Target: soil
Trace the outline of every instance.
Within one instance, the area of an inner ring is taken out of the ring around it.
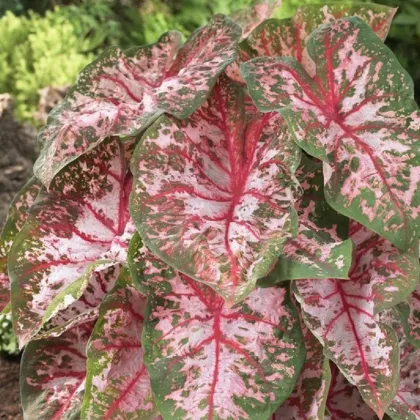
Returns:
[[[19,358],[10,358],[0,355],[0,420],[23,420],[22,409],[21,410],[19,391]]]

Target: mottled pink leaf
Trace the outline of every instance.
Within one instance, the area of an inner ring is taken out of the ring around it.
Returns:
[[[12,282],[12,308],[15,329],[21,345],[25,344],[31,336],[41,327],[43,318],[49,305],[57,295],[69,285],[83,275],[91,264],[100,260],[107,260],[117,264],[126,261],[128,242],[135,230],[129,219],[127,202],[131,186],[131,180],[128,174],[126,151],[118,140],[112,139],[103,143],[100,147],[72,164],[56,178],[49,193],[41,192],[24,227],[15,239],[10,255],[10,274]]]
[[[357,388],[349,383],[341,372],[337,368],[335,365],[331,364],[331,371],[332,375],[330,388],[327,401],[327,413],[324,420],[377,420],[377,416],[367,404],[363,400]]]
[[[234,21],[240,25],[242,29],[242,33],[241,40],[247,38],[252,31],[264,21],[270,18],[277,8],[281,7],[282,0],[253,0],[246,8],[233,12],[231,16]]]
[[[87,375],[86,390],[83,405],[83,420],[108,420],[106,419],[123,420],[135,419],[150,420],[156,418],[156,410],[154,406],[149,376],[143,361],[143,352],[141,340],[144,319],[143,314],[146,303],[146,299],[133,287],[130,277],[126,271],[120,277],[115,287],[107,296],[100,307],[100,314],[91,338],[88,349]]]
[[[149,372],[157,406],[165,419],[184,420],[254,420],[267,418],[287,398],[294,386],[305,357],[305,352],[296,311],[290,300],[287,287],[257,288],[242,302],[229,309],[224,302],[213,290],[177,272],[143,249],[132,270],[138,277],[141,289],[149,296],[143,336],[143,343],[145,350],[145,362]]]
[[[112,289],[120,273],[121,264],[115,264],[115,261],[104,260],[92,264],[87,267],[83,275],[71,283],[64,289],[52,300],[44,314],[42,321],[42,327],[37,333],[35,337],[37,339],[41,337],[59,336],[64,331],[81,323],[85,323],[87,319],[96,319],[98,315],[99,306],[108,292]]]
[[[400,343],[401,350],[400,367],[400,382],[397,394],[393,401],[388,409],[387,414],[394,420],[420,420],[420,350],[408,343],[403,339]]]
[[[243,79],[240,73],[238,64],[259,56],[267,56],[292,57],[301,62],[307,59],[303,54],[310,34],[323,24],[331,23],[340,18],[356,16],[369,24],[372,29],[382,40],[386,38],[394,15],[397,9],[375,4],[350,3],[346,2],[341,4],[337,3],[325,4],[308,4],[300,6],[293,18],[285,19],[267,19],[250,34],[246,41],[240,44],[237,60],[227,68],[228,75],[237,82],[244,83]]]
[[[210,99],[188,119],[181,121],[165,116],[158,120],[148,131],[136,149],[133,161],[134,185],[131,200],[131,213],[144,242],[155,254],[186,275],[210,286],[232,303],[237,303],[253,290],[257,279],[265,276],[279,255],[285,240],[295,232],[296,216],[293,206],[298,184],[293,174],[299,161],[299,150],[294,144],[281,117],[277,113],[246,116],[242,89],[223,77],[216,86]]]
[[[347,279],[352,259],[352,241],[343,239],[348,238],[348,222],[346,218],[333,210],[325,201],[323,187],[322,164],[303,156],[301,164],[297,171],[296,175],[303,189],[303,196],[297,201],[295,206],[298,216],[299,224],[298,235],[287,241],[277,264],[273,271],[264,280],[265,284],[285,280],[315,278],[323,279],[328,278],[340,278]]]
[[[391,24],[392,19],[397,9],[381,5],[371,4],[332,3],[323,5],[319,4],[309,4],[300,6],[293,18],[280,20],[276,19],[267,20],[258,27],[255,31],[251,33],[247,40],[247,45],[252,51],[251,57],[262,56],[275,56],[292,57],[301,62],[305,61],[304,53],[309,37],[314,30],[318,29],[321,25],[330,24],[341,18],[353,16],[357,16],[368,24],[376,34],[383,40],[386,38]]]
[[[182,119],[192,114],[206,99],[220,74],[228,64],[234,60],[241,30],[233,21],[221,15],[216,15],[208,25],[195,32],[181,48],[181,34],[177,32],[169,32],[161,36],[157,43],[124,52],[115,48],[109,50],[84,70],[62,105],[54,110],[40,136],[44,146],[42,153],[35,165],[35,173],[47,187],[58,172],[70,162],[95,147],[106,138],[112,135],[129,136],[138,134],[154,121],[157,117],[165,112]]]
[[[379,311],[393,306],[405,299],[416,284],[418,273],[418,260],[414,249],[412,255],[404,254],[388,241],[369,231],[361,225],[353,223],[350,229],[350,237],[356,245],[353,266],[349,274],[350,280],[342,281],[336,279],[316,280],[302,280],[296,282],[297,296],[302,306],[305,321],[315,335],[323,345],[327,356],[333,360],[345,374],[351,383],[357,386],[363,398],[381,418],[395,395],[398,382],[398,342],[394,331],[386,325],[376,322],[374,316]]]
[[[324,355],[322,346],[301,319],[301,325],[307,351],[305,363],[298,379],[295,389],[289,397],[280,407],[273,416],[271,420],[323,420],[325,411],[327,397],[330,384],[330,373],[329,362]]]
[[[80,407],[85,387],[86,371],[86,346],[92,330],[92,323],[86,323],[69,330],[57,338],[42,340],[36,340],[28,344],[25,349],[21,365],[21,398],[25,419],[66,420],[75,420],[80,418]]]
[[[28,215],[29,208],[31,207],[40,189],[40,183],[33,177],[21,190],[12,201],[5,224],[3,227],[0,237],[0,313],[8,303],[10,299],[10,282],[8,274],[8,255],[15,237],[22,228],[25,221]]]
[[[414,245],[420,234],[419,212],[420,208],[420,157],[418,145],[420,140],[420,114],[414,101],[412,81],[391,52],[370,29],[368,25],[357,18],[339,19],[329,26],[323,26],[311,34],[307,44],[307,59],[303,65],[291,58],[258,58],[243,64],[243,75],[247,82],[250,93],[259,109],[266,112],[276,109],[286,118],[298,144],[311,155],[324,161],[325,196],[328,203],[339,212],[358,221],[405,250]]]

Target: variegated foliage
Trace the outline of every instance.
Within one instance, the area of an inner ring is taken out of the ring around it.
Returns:
[[[87,375],[86,388],[83,406],[82,419],[91,420],[105,419],[124,420],[135,419],[150,420],[155,419],[157,415],[153,400],[149,377],[143,361],[144,351],[142,347],[141,337],[144,320],[143,316],[146,300],[133,285],[126,268],[114,288],[106,297],[100,307],[99,318],[95,326],[88,348]]]
[[[21,365],[21,400],[26,419],[73,420],[80,418],[80,410],[85,388],[86,376],[86,346],[92,330],[92,323],[84,323],[70,329],[59,337],[32,341],[25,349]]]
[[[409,297],[406,302],[402,302],[398,307],[398,308],[402,315],[403,323],[406,333],[408,341],[417,348],[420,348],[420,286],[418,286]]]
[[[306,359],[295,388],[289,397],[273,415],[272,420],[323,420],[325,411],[331,376],[329,364],[329,360],[325,357],[322,346],[316,338],[305,325],[302,319],[300,319],[307,352]]]
[[[292,58],[258,58],[243,64],[242,71],[251,96],[260,110],[266,112],[278,110],[286,119],[298,145],[311,155],[324,161],[325,196],[328,203],[339,212],[358,221],[391,241],[402,249],[408,249],[416,243],[420,234],[419,212],[420,208],[420,155],[419,151],[420,129],[420,114],[414,101],[412,81],[391,52],[363,21],[353,17],[338,20],[313,32],[309,38],[305,52],[307,59],[302,64]]]
[[[40,134],[41,141],[44,145],[41,155],[35,165],[36,176],[48,187],[55,175],[70,162],[95,147],[106,138],[112,135],[129,136],[139,133],[159,116],[165,112],[180,118],[186,118],[206,99],[219,75],[235,58],[236,48],[241,32],[240,28],[228,18],[218,15],[206,26],[196,31],[182,47],[180,32],[172,31],[161,36],[157,43],[139,48],[132,48],[125,52],[115,48],[110,49],[83,71],[79,77],[77,84],[72,88],[62,105],[58,106],[50,115],[47,125]]]
[[[293,57],[301,63],[308,59],[304,53],[308,39],[311,33],[322,25],[333,23],[336,19],[352,16],[356,16],[365,21],[382,40],[386,39],[396,9],[371,3],[346,3],[306,4],[299,7],[296,13],[292,18],[284,19],[267,19],[253,31],[249,35],[245,42],[241,43],[239,47],[237,60],[228,67],[227,72],[232,79],[240,83],[244,83],[238,65],[258,56],[278,57]]]
[[[331,367],[331,385],[329,391],[326,405],[327,409],[324,418],[326,420],[377,420],[378,418],[375,413],[363,400],[357,388],[346,380],[345,376],[340,372],[336,366],[332,364]]]
[[[0,313],[8,303],[10,299],[10,282],[8,274],[8,255],[13,242],[17,234],[22,228],[26,219],[28,216],[28,212],[40,190],[40,183],[33,177],[21,190],[14,199],[11,204],[5,224],[3,227],[0,237]]]
[[[327,356],[337,364],[352,384],[357,386],[363,398],[381,418],[394,397],[398,387],[399,369],[398,339],[392,328],[375,321],[375,314],[384,309],[394,306],[405,299],[416,286],[419,272],[417,250],[413,248],[411,254],[402,252],[388,241],[369,231],[361,225],[352,222],[350,229],[350,237],[356,245],[353,265],[349,275],[350,280],[342,281],[336,279],[314,280],[301,280],[296,282],[297,298],[301,304],[305,321],[315,335],[323,345]]]
[[[294,201],[298,184],[293,174],[299,161],[299,151],[292,140],[281,116],[275,113],[246,115],[242,88],[223,77],[216,86],[210,99],[188,119],[180,121],[164,115],[147,132],[135,152],[132,167],[134,178],[131,213],[144,242],[159,257],[188,276],[210,286],[231,303],[239,302],[252,291],[257,280],[267,273],[280,254],[285,240],[293,235],[296,228]]]
[[[127,159],[129,152],[115,138],[107,141],[98,149],[90,153],[71,165],[57,177],[51,187],[50,192],[42,191],[38,197],[23,228],[16,237],[9,256],[10,268],[13,318],[20,345],[24,345],[41,327],[44,322],[49,321],[56,327],[70,320],[76,315],[95,306],[107,292],[115,281],[118,269],[109,270],[109,266],[125,262],[129,238],[130,239],[135,227],[130,223],[128,211],[128,197],[131,187],[131,177],[127,171]],[[50,321],[56,313],[60,313],[58,321]],[[69,312],[66,316],[63,312],[67,307]],[[68,286],[69,290],[60,294]],[[106,273],[101,271],[107,269]]]
[[[352,259],[352,242],[348,239],[347,219],[333,210],[324,200],[322,169],[322,164],[303,155],[301,164],[296,174],[303,190],[303,195],[297,202],[295,206],[298,216],[299,227],[297,236],[288,240],[275,268],[263,281],[264,283],[276,281],[311,278],[317,279],[334,278],[340,278],[347,279]]]
[[[164,419],[201,420],[231,420],[254,420],[266,418],[287,398],[294,386],[304,360],[305,353],[296,311],[290,301],[286,286],[255,289],[245,300],[231,308],[227,307],[223,299],[207,286],[203,285],[172,269],[143,248],[138,255],[132,255],[132,270],[140,287],[148,297],[143,343],[145,351],[145,361],[148,368],[157,405]]]
[[[123,52],[113,49],[85,69],[66,100],[53,113],[40,137],[44,148],[35,170],[45,187],[31,181],[16,198],[0,241],[0,282],[10,275],[13,319],[21,346],[26,345],[22,368],[22,401],[26,419],[79,420],[264,420],[382,420],[420,420],[418,258],[420,194],[420,121],[410,79],[383,42],[395,10],[377,5],[318,5],[302,7],[292,20],[265,20],[278,4],[278,0],[256,0],[249,13],[239,12],[232,19],[217,15],[209,25],[196,31],[183,47],[178,32],[165,33],[156,44]],[[233,61],[243,63],[243,83]],[[297,309],[290,290],[300,302]]]

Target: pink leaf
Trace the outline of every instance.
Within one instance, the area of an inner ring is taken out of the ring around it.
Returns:
[[[267,418],[287,397],[293,388],[303,363],[304,349],[296,312],[289,299],[287,287],[260,288],[255,290],[241,303],[229,308],[213,290],[177,272],[155,257],[148,251],[143,249],[132,268],[142,289],[148,296],[147,318],[143,335],[143,343],[145,350],[145,363],[148,368],[157,405],[164,418],[170,418],[175,420],[258,419]]]
[[[252,291],[257,280],[267,273],[280,254],[283,244],[295,231],[296,217],[293,207],[298,184],[293,174],[299,161],[299,151],[294,144],[280,116],[276,114],[246,115],[242,89],[223,77],[216,86],[210,99],[187,120],[179,121],[170,117],[162,117],[150,128],[137,148],[133,160],[134,186],[131,201],[131,213],[144,242],[157,255],[172,266],[191,277],[212,287],[232,304],[238,302]]]
[[[275,268],[264,280],[264,284],[271,284],[282,280],[314,278],[324,279],[329,278],[342,278],[347,279],[352,260],[352,242],[348,238],[347,219],[333,210],[324,200],[322,164],[302,155],[302,161],[296,175],[303,189],[303,196],[297,201],[295,206],[298,216],[299,224],[298,235],[288,240]]]
[[[374,410],[381,417],[394,397],[398,381],[398,343],[394,331],[385,325],[376,322],[374,316],[379,311],[393,306],[405,299],[416,284],[418,265],[415,252],[411,255],[402,253],[388,241],[370,232],[362,226],[352,223],[350,230],[350,237],[356,245],[353,266],[349,274],[350,280],[346,281],[331,279],[314,281],[310,280],[297,281],[296,286],[298,293],[297,297],[302,306],[305,321],[315,335],[324,346],[326,354],[339,366],[351,383],[357,386],[363,398]]]
[[[305,363],[294,390],[287,400],[283,403],[273,416],[272,420],[323,420],[328,392],[330,384],[330,373],[329,362],[323,353],[323,348],[301,319],[301,325],[304,336],[307,353]]]
[[[36,340],[28,344],[24,353],[21,365],[21,389],[22,403],[26,419],[71,420],[79,417],[81,402],[85,388],[86,370],[86,346],[92,330],[92,323],[86,323],[69,330],[58,338],[43,340]]]
[[[31,336],[38,331],[42,324],[47,308],[59,293],[76,280],[83,276],[90,264],[104,259],[115,264],[125,262],[129,240],[134,231],[134,226],[129,222],[128,205],[128,195],[131,189],[131,180],[127,173],[127,152],[116,139],[105,142],[99,149],[84,156],[57,177],[49,193],[41,193],[24,227],[16,238],[10,254],[10,273],[12,281],[12,297],[15,328],[21,345],[25,344]]]
[[[230,78],[240,83],[244,82],[239,70],[239,64],[258,56],[281,57],[292,57],[303,63],[306,59],[304,53],[307,42],[311,33],[322,25],[331,23],[340,18],[356,16],[365,21],[382,40],[386,38],[394,15],[397,9],[375,4],[357,4],[347,3],[337,4],[333,3],[324,5],[318,4],[306,4],[299,7],[294,17],[289,19],[267,19],[252,32],[244,43],[240,44],[237,60],[226,69]]]
[[[331,365],[332,376],[331,380],[331,384],[328,396],[327,405],[327,415],[325,416],[325,420],[377,420],[377,416],[375,414],[363,400],[357,388],[349,383],[344,376],[337,368],[335,365]]]
[[[16,196],[12,202],[8,214],[7,219],[1,233],[0,240],[0,313],[8,303],[10,299],[10,282],[8,274],[8,255],[11,247],[16,235],[22,228],[25,221],[28,216],[28,212],[40,190],[40,183],[33,177],[21,190]]]
[[[414,348],[411,344],[407,343],[403,340],[400,344],[401,348],[400,371],[400,382],[397,394],[394,400],[390,406],[387,412],[393,420],[420,420],[420,389],[419,385],[420,379],[420,350]]]
[[[136,418],[147,420],[155,419],[156,415],[149,377],[143,361],[143,352],[141,340],[143,325],[143,313],[146,300],[133,286],[130,278],[126,271],[120,277],[114,289],[107,295],[100,308],[100,314],[91,338],[88,350],[87,375],[86,391],[83,406],[83,418],[87,420],[129,419]]]
[[[358,221],[405,250],[414,245],[420,234],[419,212],[420,178],[419,154],[417,145],[420,138],[420,115],[413,99],[412,81],[396,59],[365,23],[356,18],[346,18],[316,30],[308,40],[305,67],[291,58],[265,58],[255,59],[243,65],[243,74],[247,82],[250,93],[259,109],[266,112],[276,109],[286,118],[298,144],[308,153],[324,161],[325,196],[328,203],[339,212]]]
[[[234,60],[238,40],[240,36],[240,28],[228,18],[219,15],[214,17],[208,25],[196,31],[181,48],[181,34],[173,31],[166,33],[154,44],[123,52],[115,48],[109,50],[84,70],[62,105],[53,110],[46,126],[40,136],[44,146],[42,153],[35,165],[35,174],[48,187],[55,175],[69,163],[96,146],[111,135],[130,136],[138,134],[154,121],[157,117],[165,112],[182,119],[191,115],[206,98],[220,74],[228,64]]]

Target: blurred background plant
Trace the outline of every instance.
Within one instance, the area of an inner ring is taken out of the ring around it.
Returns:
[[[17,341],[16,337],[13,332],[12,323],[12,317],[10,312],[0,314],[0,353],[5,354],[9,356],[16,356],[19,354],[19,350]]]

